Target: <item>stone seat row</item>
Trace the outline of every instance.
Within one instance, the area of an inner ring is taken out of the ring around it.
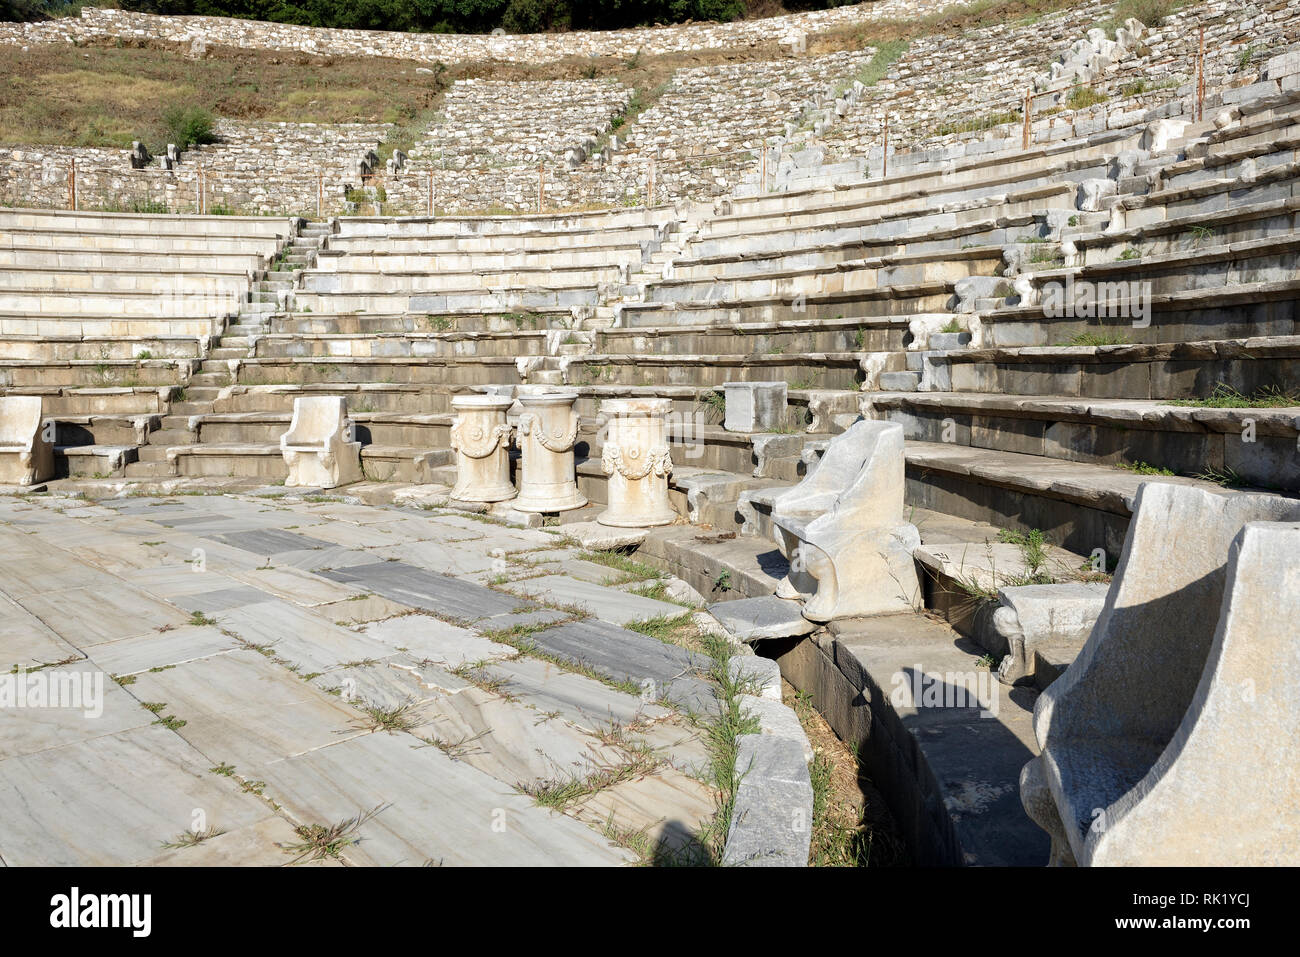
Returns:
[[[104,230],[40,227],[18,228],[8,227],[0,228],[0,250],[11,256],[34,255],[41,251],[60,256],[103,254],[110,263],[123,255],[198,257],[257,256],[269,261],[282,250],[288,240],[288,229],[283,235],[261,236],[245,236],[234,233],[222,235],[205,234],[191,235],[118,232],[109,225]]]
[[[455,238],[470,240],[477,236],[504,235],[541,237],[554,234],[597,235],[605,232],[643,228],[660,229],[679,218],[674,206],[655,206],[585,212],[566,212],[510,216],[408,217],[348,217],[341,219],[335,241],[366,237],[372,239],[418,239]]]
[[[56,322],[62,319],[82,320],[106,317],[152,319],[207,319],[210,325],[219,326],[224,316],[235,313],[247,296],[249,283],[246,278],[200,284],[211,287],[193,292],[164,278],[156,281],[161,288],[124,291],[102,290],[64,290],[57,288],[21,290],[0,290],[0,314],[16,314],[43,317]]]
[[[215,318],[212,310],[197,306],[187,310],[167,308],[159,302],[159,297],[145,298],[141,297],[128,300],[132,307],[145,308],[141,303],[161,306],[149,314],[97,311],[81,313],[60,308],[48,312],[30,308],[19,311],[0,310],[0,337],[37,338],[72,338],[90,341],[108,339],[138,340],[145,341],[156,338],[170,339],[184,337],[207,340],[220,333],[224,325],[224,312],[235,312],[240,302],[230,302],[230,310],[218,310]],[[101,300],[90,304],[103,306],[112,304]]]
[[[462,244],[445,241],[446,249],[429,250],[430,242],[409,251],[387,251],[329,248],[319,252],[311,271],[318,274],[347,273],[376,273],[384,275],[418,272],[472,272],[480,269],[492,271],[527,269],[577,269],[640,264],[643,260],[645,247],[637,242],[565,249],[546,244],[534,249],[518,248],[467,250]]]
[[[863,393],[862,414],[902,425],[909,441],[1009,451],[1065,461],[1109,466],[1133,470],[1158,468],[1182,475],[1221,475],[1237,483],[1300,492],[1300,462],[1294,453],[1300,438],[1300,408],[1213,408],[1174,405],[1162,400],[1048,396],[966,392]]]
[[[969,199],[1063,182],[1077,182],[1106,175],[1117,155],[1152,142],[1156,134],[1147,126],[1132,129],[1112,131],[1082,140],[979,158],[959,163],[937,164],[935,168],[865,180],[848,181],[834,186],[727,199],[703,230],[706,236],[736,235],[765,224],[780,226],[782,214],[811,219],[829,212],[847,216],[859,211],[864,216],[895,203],[923,204],[929,195]]]
[[[958,250],[968,245],[997,245],[1015,241],[1016,237],[1042,234],[1048,210],[1074,208],[1075,188],[1066,184],[1055,184],[1016,193],[995,195],[975,202],[945,207],[937,204],[924,211],[909,210],[860,223],[837,219],[821,226],[714,241],[692,239],[672,262],[670,278],[685,279],[750,274],[818,264],[895,255],[904,250],[915,253]]]
[[[47,295],[73,295],[84,292],[105,293],[148,294],[158,296],[201,296],[209,293],[226,294],[246,293],[252,280],[252,271],[244,269],[205,269],[186,273],[174,267],[169,269],[131,268],[89,269],[78,267],[9,266],[0,270],[0,293],[23,293]]]
[[[562,266],[526,265],[494,268],[486,264],[458,269],[437,268],[432,266],[400,271],[369,270],[349,262],[343,268],[305,271],[294,293],[295,301],[309,301],[309,295],[314,293],[375,297],[381,309],[389,296],[434,293],[456,294],[482,290],[493,291],[519,289],[581,289],[603,284],[616,284],[626,280],[629,265],[608,261],[599,265]]]
[[[0,362],[8,360],[51,361],[151,358],[189,359],[202,357],[208,352],[209,340],[203,337],[185,336],[148,336],[138,337],[104,336],[97,337],[2,334],[0,338]]]
[[[229,253],[200,252],[148,251],[138,248],[113,251],[55,248],[11,248],[0,245],[0,268],[19,270],[45,269],[55,271],[73,270],[90,271],[154,271],[162,273],[186,275],[209,273],[246,274],[266,268],[268,258],[265,254],[243,248]]]
[[[0,231],[46,229],[78,232],[114,232],[122,236],[183,237],[203,237],[286,238],[294,234],[295,220],[289,218],[225,216],[192,216],[180,217],[167,215],[26,209],[0,209]]]
[[[1227,386],[1247,396],[1268,388],[1285,394],[1300,387],[1295,359],[1300,355],[1300,336],[1265,335],[1260,337],[1146,344],[998,347],[946,352],[934,357],[925,373],[933,391],[948,391],[1095,398],[1171,399],[1204,400],[1220,386]]]
[[[306,357],[322,355],[349,356],[527,356],[642,355],[753,355],[790,353],[798,351],[831,352],[903,350],[913,316],[797,320],[746,324],[580,330],[515,328],[480,331],[459,331],[459,324],[467,317],[367,316],[369,324],[358,325],[348,320],[313,315],[308,319],[291,316],[273,318],[271,332],[255,337],[250,358]],[[953,313],[928,317],[941,322],[960,322],[964,318]],[[450,331],[436,331],[440,321],[450,326]]]
[[[498,228],[495,222],[477,231],[461,232],[449,229],[444,232],[399,231],[391,234],[346,232],[353,227],[345,218],[337,223],[340,231],[329,236],[326,251],[342,253],[433,253],[579,250],[639,248],[644,251],[654,248],[673,233],[674,221],[567,229],[559,224],[522,232]]]
[[[590,384],[716,386],[729,378],[780,379],[827,389],[856,389],[863,377],[861,352],[821,352],[762,355],[661,355],[613,354],[574,356],[530,367],[529,361],[545,357],[497,355],[347,356],[270,357],[242,360],[234,371],[239,384],[255,385],[386,382],[437,385],[515,384],[552,378],[563,385]],[[555,371],[555,377],[538,375],[545,371]]]

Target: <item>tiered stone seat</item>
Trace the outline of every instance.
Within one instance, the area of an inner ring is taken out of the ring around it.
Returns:
[[[174,389],[193,385],[229,315],[251,307],[252,283],[282,253],[298,226],[289,219],[215,216],[182,219],[160,215],[15,210],[0,210],[0,385],[6,393],[40,397],[45,413],[58,421],[57,458],[61,474],[88,475],[119,473],[158,424]]]
[[[1015,292],[1006,287],[974,297],[977,343],[909,354],[907,365],[919,375],[920,392],[889,391],[894,379],[863,398],[866,414],[903,424],[909,439],[909,494],[917,505],[997,524],[1042,528],[1076,551],[1119,550],[1142,472],[1168,470],[1171,482],[1197,484],[1196,477],[1295,491],[1299,477],[1292,460],[1300,422],[1300,403],[1294,408],[1203,407],[1195,404],[1226,386],[1248,396],[1262,389],[1285,395],[1300,387],[1294,370],[1297,345],[1294,322],[1296,232],[1289,142],[1282,140],[1269,149],[1250,147],[1272,172],[1267,178],[1201,178],[1192,186],[1166,187],[1169,182],[1205,165],[1195,156],[1150,168],[1150,192],[1116,196],[1106,219],[1059,225],[1061,242],[1043,244],[1045,270],[1021,258]],[[1064,289],[1066,283],[1118,283],[1111,319],[1072,317],[1049,308],[1052,287]],[[1233,131],[1251,140],[1253,125],[1249,119],[1189,147],[1189,154],[1233,155]],[[1196,208],[1185,205],[1194,189]]]
[[[939,34],[914,39],[887,77],[847,106],[816,141],[830,159],[865,155],[872,169],[879,169],[886,115],[890,121],[891,171],[1019,147],[1023,134],[1023,107],[1026,91],[1032,91],[1030,143],[1044,144],[1132,124],[1136,121],[1190,113],[1195,100],[1195,60],[1200,26],[1205,28],[1206,116],[1256,94],[1270,59],[1295,42],[1300,25],[1294,10],[1284,5],[1253,16],[1223,5],[1189,7],[1170,12],[1156,28],[1126,23],[1122,46],[1111,46],[1118,35],[1092,32],[1114,15],[1112,4],[1098,3],[952,35]],[[1081,104],[1072,99],[1079,89],[1090,94]]]

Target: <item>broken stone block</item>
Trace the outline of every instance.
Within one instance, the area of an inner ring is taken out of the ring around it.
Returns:
[[[1052,863],[1067,865],[1273,865],[1300,863],[1300,769],[1293,758],[1300,746],[1300,710],[1293,691],[1300,679],[1300,648],[1293,634],[1300,607],[1295,569],[1300,565],[1300,503],[1280,496],[1220,493],[1164,482],[1146,482],[1139,489],[1119,565],[1098,622],[1074,663],[1039,697],[1033,725],[1042,752],[1021,771],[1021,798],[1028,815],[1052,836]]]
[[[1117,184],[1115,180],[1106,178],[1085,179],[1079,186],[1079,193],[1077,208],[1082,211],[1093,212],[1102,209],[1104,199],[1115,196],[1117,192]]]
[[[777,591],[778,597],[804,600],[803,617],[816,622],[915,609],[920,600],[920,587],[912,551],[921,543],[915,526],[903,521],[904,471],[904,433],[900,424],[862,419],[830,442],[816,470],[798,485],[778,496],[773,502],[771,520],[778,548],[790,563],[790,572]]]
[[[1189,124],[1188,120],[1168,119],[1160,119],[1149,124],[1144,136],[1144,148],[1154,155],[1168,150],[1173,142],[1181,137]]]
[[[801,55],[807,52],[807,39],[806,34],[799,32],[793,32],[782,37],[778,41],[778,47],[781,52],[788,55]]]
[[[993,612],[993,628],[1007,643],[1008,651],[999,668],[999,679],[1011,684],[1032,671],[1033,652],[1036,646],[1059,645],[1082,646],[1100,615],[1109,589],[1108,584],[1083,582],[1026,585],[999,589],[1000,606]]]
[[[139,141],[133,141],[129,156],[129,161],[132,169],[142,169],[149,165],[151,157],[147,149],[143,143]]]
[[[40,396],[0,396],[0,485],[30,486],[44,481],[54,476],[53,441],[53,421],[47,428],[42,418],[42,400]]]
[[[709,612],[733,635],[740,641],[749,642],[765,639],[793,637],[808,634],[816,629],[816,624],[803,617],[801,608],[798,602],[771,596],[759,596],[714,604],[709,607]]]
[[[727,431],[740,432],[764,432],[781,427],[784,423],[787,401],[787,382],[728,382],[723,385],[725,400],[725,414],[724,427]]]
[[[314,487],[326,489],[361,481],[360,442],[354,440],[352,424],[347,415],[345,398],[336,396],[296,397],[289,431],[281,436],[280,448],[289,472],[285,487]]]

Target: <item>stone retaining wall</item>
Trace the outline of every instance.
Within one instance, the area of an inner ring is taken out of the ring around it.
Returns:
[[[81,16],[37,23],[0,24],[0,43],[21,45],[46,42],[82,42],[103,38],[153,39],[184,44],[217,44],[243,48],[301,52],[324,56],[376,56],[431,62],[494,60],[518,63],[545,63],[571,57],[653,55],[755,46],[792,35],[816,33],[843,26],[891,18],[908,19],[930,11],[961,4],[964,0],[877,0],[873,2],[771,18],[730,22],[665,26],[612,31],[517,35],[420,34],[319,28],[215,17],[165,17],[114,10],[83,9]]]
[[[328,214],[346,210],[346,189],[362,185],[361,163],[382,141],[388,128],[377,124],[338,124],[240,123],[221,119],[214,128],[221,141],[184,152],[178,165],[168,170],[158,157],[143,169],[132,169],[129,150],[75,147],[15,147],[0,152],[0,204],[54,208],[68,208],[70,164],[75,161],[79,209],[197,212],[201,170],[206,211],[223,207],[233,212],[256,214],[317,214],[319,188],[322,192],[321,212]]]

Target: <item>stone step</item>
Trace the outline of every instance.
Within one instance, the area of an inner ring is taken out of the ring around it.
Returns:
[[[185,400],[171,403],[169,410],[173,415],[181,415],[185,416],[202,414],[211,410],[211,401],[196,397]],[[187,397],[194,390],[187,389]]]
[[[1171,343],[1062,346],[996,347],[938,354],[931,359],[927,385],[930,390],[1090,398],[1205,399],[1220,382],[1248,395],[1265,386],[1285,391],[1300,388],[1300,335],[1276,335],[1257,338],[1217,339]]]
[[[191,376],[190,383],[192,387],[208,387],[219,388],[230,383],[230,376],[228,371],[205,371]]]
[[[123,471],[123,477],[130,479],[142,479],[172,477],[176,474],[170,463],[164,459],[159,461],[138,461],[126,465]]]
[[[141,461],[146,459],[145,452],[155,447],[165,447],[175,445],[192,444],[198,440],[197,434],[183,427],[177,427],[169,428],[165,427],[150,433],[149,438],[149,445],[141,447]],[[185,417],[175,416],[170,416],[163,420],[166,427],[167,419],[186,421]]]
[[[1181,475],[1220,474],[1263,488],[1300,492],[1300,464],[1293,453],[1300,441],[1300,402],[1293,408],[1216,408],[1172,405],[1158,400],[1076,398],[975,393],[868,393],[863,396],[863,414],[900,423],[909,440],[1012,451],[1076,462],[1144,470],[1168,470]]]
[[[1252,339],[1295,335],[1300,328],[1296,321],[1295,301],[1300,292],[1300,280],[1292,278],[1279,281],[1228,284],[1216,289],[1187,289],[1173,292],[1108,299],[1105,316],[1081,305],[1070,313],[1051,305],[1052,299],[1039,304],[1007,307],[1002,303],[980,316],[983,347],[1062,346],[1096,343],[1130,344],[1191,343],[1221,339]],[[1064,285],[1056,290],[1063,297]]]
[[[55,446],[56,470],[73,478],[84,478],[107,477],[122,474],[124,467],[137,459],[137,448],[132,446],[82,445],[78,446]]]
[[[176,463],[176,474],[189,477],[223,477],[264,479],[268,481],[282,481],[289,473],[278,444],[217,445],[201,444],[174,446],[169,450]]]
[[[1029,819],[1021,805],[1018,784],[1024,762],[1038,751],[1031,720],[1037,693],[1029,688],[1006,689],[980,660],[984,649],[932,618],[908,613],[840,621],[812,637],[770,643],[783,675],[796,688],[811,695],[837,735],[859,755],[864,770],[883,795],[917,866],[1039,866],[1049,851],[1048,836]]]
[[[151,445],[141,446],[137,451],[137,461],[142,462],[167,462],[168,458],[168,447],[165,445]]]
[[[435,450],[396,446],[367,445],[361,448],[362,471],[367,480],[375,482],[409,482],[419,484],[430,484],[434,482],[434,472],[449,466],[454,466],[454,454],[448,449]]]
[[[1018,531],[1041,530],[1048,542],[1085,556],[1101,548],[1112,561],[1120,555],[1138,486],[1149,481],[1188,484],[1226,495],[1227,490],[1215,483],[1182,477],[1146,476],[1102,465],[1062,461],[1042,456],[937,443],[908,441],[906,448],[906,499],[909,505]]]

